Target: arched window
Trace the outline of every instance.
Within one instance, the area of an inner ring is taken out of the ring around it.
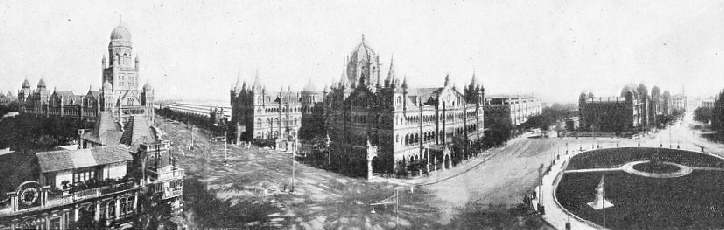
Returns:
[[[399,143],[400,139],[399,133],[398,135],[397,133],[395,140],[396,143]]]
[[[262,120],[259,118],[257,121],[257,126],[260,127],[262,126]]]

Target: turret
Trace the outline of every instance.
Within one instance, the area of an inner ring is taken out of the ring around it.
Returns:
[[[394,56],[392,56],[391,59],[387,77],[385,81],[385,87],[391,87],[392,82],[394,78]]]

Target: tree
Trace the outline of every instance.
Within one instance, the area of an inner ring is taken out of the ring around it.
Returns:
[[[724,96],[724,91],[722,91],[717,98],[714,103],[714,105],[711,118],[712,128],[718,132],[720,132],[724,131],[724,100],[722,99]]]
[[[694,110],[694,120],[698,121],[702,123],[707,124],[711,121],[712,117],[712,108],[704,107],[698,107],[698,108]]]
[[[490,129],[486,134],[483,141],[485,146],[490,147],[503,145],[505,143],[512,137],[512,133],[514,128],[512,121],[509,117],[504,117],[497,119],[493,119],[490,125]]]

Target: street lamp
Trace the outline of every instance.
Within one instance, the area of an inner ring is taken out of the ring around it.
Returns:
[[[295,173],[296,157],[296,153],[298,142],[298,131],[295,130],[294,145],[292,149],[293,150],[292,169],[292,183],[291,190],[289,190],[293,193],[294,192],[295,184]]]

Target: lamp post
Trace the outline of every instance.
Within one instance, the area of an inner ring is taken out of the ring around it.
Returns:
[[[298,145],[297,139],[298,141],[298,132],[296,131],[295,130],[294,145],[292,149],[293,156],[292,163],[292,181],[291,192],[294,192],[295,186],[295,173],[296,157],[297,143]]]
[[[673,127],[669,127],[669,136],[670,148],[672,148],[671,132],[671,128]]]
[[[194,126],[192,125],[190,125],[190,130],[191,140],[189,148],[189,150],[193,150],[194,142]]]
[[[227,143],[227,132],[225,129],[224,134],[224,139],[223,137],[224,145],[224,165],[226,166],[228,165],[227,160],[227,150],[228,152]]]

